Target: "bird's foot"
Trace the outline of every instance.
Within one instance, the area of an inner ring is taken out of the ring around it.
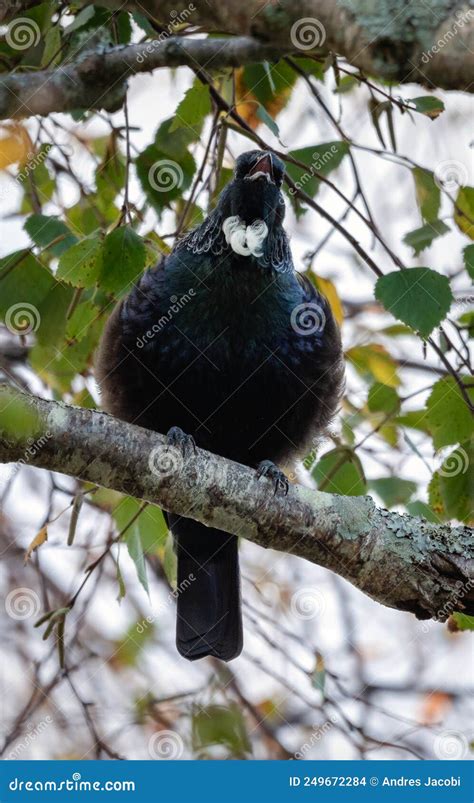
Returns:
[[[268,477],[274,485],[274,495],[287,495],[289,488],[289,482],[285,474],[270,460],[262,460],[257,467],[257,479],[264,477]]]
[[[181,428],[175,426],[168,430],[167,437],[166,435],[168,445],[179,449],[185,458],[192,454],[196,454],[197,450],[196,444],[193,436],[185,433]]]

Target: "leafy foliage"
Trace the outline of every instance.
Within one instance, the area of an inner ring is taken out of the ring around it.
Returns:
[[[397,122],[401,113],[411,120],[415,137],[418,123],[434,131],[445,104],[431,94],[400,99],[392,88],[356,72],[342,75],[334,53],[325,58],[301,56],[206,73],[206,83],[189,70],[188,88],[176,97],[172,117],[160,109],[160,78],[156,77],[156,131],[134,133],[134,120],[101,112],[101,134],[91,133],[94,110],[77,109],[37,130],[29,121],[0,123],[0,169],[18,201],[12,215],[21,222],[24,247],[0,258],[0,316],[8,339],[27,353],[16,379],[42,383],[45,394],[89,408],[101,403],[92,383],[94,353],[103,328],[115,306],[141,274],[172,248],[176,237],[206,216],[233,172],[231,155],[263,143],[285,156],[287,174],[296,187],[283,187],[309,247],[324,245],[337,230],[333,222],[328,235],[320,235],[318,216],[298,221],[309,206],[302,194],[332,211],[331,199],[341,203],[340,226],[351,235],[341,259],[343,274],[332,276],[315,250],[296,264],[327,298],[345,337],[348,380],[340,414],[325,443],[315,445],[305,462],[319,491],[348,495],[372,494],[382,503],[434,521],[472,522],[474,475],[473,418],[468,402],[474,395],[465,357],[465,341],[474,328],[474,317],[460,298],[470,295],[474,265],[474,190],[462,177],[453,191],[446,189],[430,152],[421,166],[403,157],[413,189],[399,198],[414,214],[405,228],[397,227],[398,253],[411,251],[415,266],[402,270],[381,248],[372,259],[379,273],[373,295],[359,304],[350,284],[362,267],[354,239],[365,249],[363,232],[374,233],[363,196],[365,173],[357,174],[359,143],[345,132],[345,102],[360,98],[361,121],[372,124],[376,143],[397,155]],[[143,14],[109,10],[92,5],[67,4],[67,15],[55,1],[22,12],[21,17],[38,27],[41,37],[26,49],[13,48],[10,37],[2,37],[0,70],[26,74],[65,65],[97,47],[102,51],[142,38],[144,47],[154,42],[158,31]],[[101,490],[92,496],[97,510],[110,516],[114,581],[119,601],[129,593],[130,573],[146,605],[152,573],[157,566],[171,590],[176,589],[176,559],[162,512],[133,498]],[[192,708],[191,742],[195,754],[202,758],[247,758],[252,751],[244,710],[221,696],[216,703],[209,694],[203,707]],[[143,628],[135,621],[110,642],[109,665],[119,672],[139,665],[146,647],[160,637],[160,618]],[[26,405],[13,406],[3,389],[0,395],[0,425],[28,442],[38,437],[36,420]],[[283,116],[298,93],[309,89],[306,127]],[[318,652],[310,682],[324,695],[331,676]],[[63,646],[67,607],[45,614]],[[446,265],[433,257],[449,239],[462,239]],[[45,525],[30,542],[28,557],[40,546],[43,553],[50,548]],[[421,370],[426,381],[423,395],[412,388],[408,362]],[[424,475],[398,467],[403,451],[423,466]],[[142,698],[137,708],[144,724],[156,701]],[[459,630],[473,628],[472,618],[456,612],[452,618]],[[261,711],[263,723],[279,707],[271,701]],[[395,197],[396,174],[386,188],[387,204]],[[326,91],[337,112],[318,103]],[[370,153],[374,172],[385,153]],[[186,29],[187,22],[174,23],[173,33]],[[427,356],[422,349],[428,337],[432,342]],[[445,334],[454,320],[453,340]],[[385,239],[384,219],[377,222]],[[423,253],[423,267],[415,261]]]

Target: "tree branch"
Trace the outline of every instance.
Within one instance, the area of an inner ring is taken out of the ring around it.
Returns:
[[[197,6],[184,0],[145,0],[140,5],[164,31],[156,40],[146,43],[91,51],[56,69],[11,74],[0,79],[0,118],[11,118],[70,111],[74,109],[106,109],[112,112],[122,105],[126,79],[133,74],[182,65],[212,68],[235,67],[254,62],[276,59],[291,52],[300,55],[336,53],[367,74],[401,83],[416,82],[432,86],[474,92],[474,9],[464,2],[439,1],[435,15],[427,4],[406,4],[405,0],[394,0],[366,10],[364,3],[351,0],[281,0],[277,3],[266,0],[231,0],[225,3],[209,0]],[[191,26],[202,26],[208,30],[234,34],[238,38],[214,39],[195,39],[170,35],[173,31],[173,22],[180,13]],[[0,7],[0,22],[9,20],[15,4]],[[102,0],[111,9],[122,9],[125,3],[112,0]],[[37,2],[19,2],[17,15]],[[135,4],[129,1],[126,5],[133,11]]]
[[[159,434],[120,421],[106,414],[45,400],[2,386],[0,396],[0,462],[18,461],[70,475],[150,501],[165,509],[248,539],[262,546],[290,553],[332,570],[384,605],[413,612],[420,618],[433,618],[443,621],[456,609],[474,615],[474,571],[473,530],[464,526],[434,525],[418,518],[378,509],[369,497],[347,497],[328,494],[294,485],[286,497],[274,496],[268,480],[257,481],[254,470],[199,449],[195,455],[185,458]],[[13,435],[11,410],[21,418],[22,436]]]
[[[86,52],[75,61],[55,69],[24,73],[17,72],[0,78],[0,118],[20,118],[35,115],[46,116],[55,112],[65,112],[77,109],[106,109],[113,112],[122,106],[125,95],[126,79],[132,75],[153,70],[162,67],[175,67],[183,65],[209,68],[236,67],[248,63],[277,58],[283,51],[247,37],[228,39],[194,39],[179,37],[170,37],[162,41],[158,41]]]

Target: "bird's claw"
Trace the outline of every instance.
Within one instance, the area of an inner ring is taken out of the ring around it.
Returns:
[[[272,482],[274,486],[274,495],[287,495],[289,490],[289,482],[285,474],[270,460],[262,460],[257,467],[257,481],[262,477],[268,477]]]
[[[192,454],[196,454],[197,450],[196,444],[193,436],[185,433],[180,427],[174,426],[167,432],[167,441],[168,445],[179,449],[185,458]]]

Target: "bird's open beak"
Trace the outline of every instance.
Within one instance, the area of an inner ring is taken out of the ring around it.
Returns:
[[[257,160],[245,177],[245,180],[253,181],[262,178],[274,184],[273,165],[271,155],[265,152]]]

